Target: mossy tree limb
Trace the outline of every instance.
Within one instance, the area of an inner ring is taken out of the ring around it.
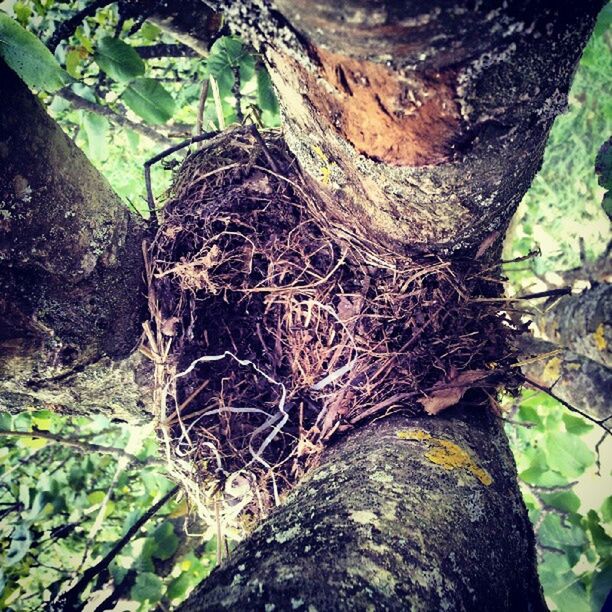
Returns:
[[[519,337],[519,345],[524,363],[521,367],[522,372],[529,379],[552,391],[555,395],[577,409],[599,420],[608,419],[612,414],[609,398],[612,392],[612,371],[604,365],[571,351],[541,339],[537,339],[527,333]]]
[[[229,559],[196,590],[182,610],[439,610],[545,610],[536,574],[532,532],[515,479],[515,467],[499,421],[473,407],[449,417],[427,418],[390,417],[353,432],[325,453],[322,463],[250,537],[233,551]]]
[[[548,132],[556,115],[565,110],[568,88],[576,65],[602,3],[598,0],[577,4],[568,0],[555,3],[489,0],[468,5],[460,0],[382,2],[355,0],[339,3],[281,0],[228,0],[215,3],[226,13],[229,26],[261,50],[279,94],[287,142],[311,180],[317,196],[327,196],[327,212],[338,224],[391,249],[437,251],[472,248],[501,235],[540,165]]]
[[[581,293],[563,297],[544,311],[542,315],[536,321],[545,338],[552,342],[598,363],[608,368],[612,367],[612,285],[603,283]]]
[[[131,214],[85,156],[46,113],[41,104],[12,71],[2,64],[0,68],[0,247],[0,380],[0,403],[5,408],[25,407],[30,396],[34,404],[56,404],[70,410],[91,411],[97,407],[113,413],[102,390],[125,387],[125,396],[112,402],[123,405],[123,415],[132,409],[139,413],[144,403],[134,398],[142,395],[133,373],[124,373],[120,386],[112,380],[118,375],[112,362],[128,357],[138,344],[143,304],[141,246],[144,228],[141,222]],[[76,375],[83,385],[80,392],[65,393]]]

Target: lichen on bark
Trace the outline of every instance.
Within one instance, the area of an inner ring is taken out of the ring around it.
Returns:
[[[355,431],[329,449],[320,464],[281,505],[193,594],[182,610],[354,610],[511,609],[545,610],[535,572],[531,529],[515,480],[515,468],[500,422],[488,414],[469,408],[450,417],[426,418],[391,417]],[[438,439],[462,449],[492,480],[484,482],[466,465],[448,469],[423,453],[423,439]],[[422,432],[420,439],[406,439],[405,431]]]

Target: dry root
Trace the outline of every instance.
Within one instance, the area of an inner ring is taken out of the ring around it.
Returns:
[[[507,341],[515,330],[499,309],[499,302],[479,299],[499,296],[500,278],[471,259],[414,258],[378,252],[332,227],[320,207],[308,197],[298,170],[277,132],[265,133],[265,142],[243,127],[220,135],[188,157],[177,175],[159,230],[148,251],[149,301],[153,321],[147,325],[147,353],[156,360],[158,416],[169,454],[181,478],[190,478],[194,489],[221,491],[235,514],[247,505],[258,514],[264,513],[314,462],[331,437],[353,427],[400,410],[417,415],[426,408],[433,413],[454,403],[470,388],[466,401],[482,402],[501,385],[514,385],[509,366],[515,361]]]

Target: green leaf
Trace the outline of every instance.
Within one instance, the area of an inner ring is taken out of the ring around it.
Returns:
[[[543,519],[538,531],[538,538],[542,545],[564,550],[566,547],[579,547],[588,542],[582,529],[573,525],[569,526],[563,525],[560,515],[549,513]]]
[[[167,589],[166,596],[171,600],[179,599],[183,598],[187,590],[192,586],[194,581],[192,575],[188,572],[183,572],[170,583]]]
[[[604,523],[608,523],[612,522],[612,496],[608,496],[604,501],[601,506],[599,510],[601,516]]]
[[[11,538],[11,544],[6,556],[5,562],[8,567],[15,564],[22,560],[29,550],[32,543],[32,537],[30,532],[26,525],[20,523],[13,531]]]
[[[160,578],[154,574],[149,572],[145,572],[138,575],[130,593],[132,599],[142,602],[147,601],[154,603],[160,600],[162,595],[163,584]]]
[[[589,530],[593,543],[597,552],[602,559],[608,559],[612,554],[612,539],[606,533],[600,523],[599,517],[594,510],[590,510],[584,520],[583,523]]]
[[[523,422],[533,423],[539,428],[543,428],[543,421],[538,412],[535,406],[524,403],[520,405],[518,412],[518,416],[519,420]]]
[[[587,447],[585,443],[576,436],[572,434],[559,432],[553,432],[546,436],[545,443],[547,457],[550,468],[559,472],[569,478],[574,478],[578,477],[584,473],[585,469],[593,464],[595,459],[594,453]]]
[[[565,413],[562,418],[565,425],[566,430],[570,433],[577,435],[581,435],[588,432],[593,428],[593,424],[589,423],[584,418]]]
[[[602,610],[607,597],[610,591],[610,585],[612,585],[612,559],[608,559],[594,574],[591,586],[591,604],[592,610]]]
[[[106,492],[99,490],[91,492],[87,495],[87,499],[89,507],[98,505],[102,503],[106,496]]]
[[[139,31],[139,35],[151,43],[161,36],[161,30],[156,26],[148,21],[145,22]]]
[[[558,612],[592,612],[589,603],[587,592],[583,584],[572,574],[574,578],[566,587],[551,596],[551,598],[557,606]]]
[[[76,49],[70,49],[66,54],[65,64],[68,74],[74,78],[79,78],[79,73],[78,68],[80,65],[82,60],[80,51]]]
[[[88,153],[90,158],[96,160],[105,160],[108,156],[108,151],[107,134],[109,127],[109,123],[106,118],[91,112],[83,112],[83,126],[87,137],[88,147]]]
[[[275,94],[269,74],[264,68],[257,71],[257,83],[258,103],[262,111],[267,111],[277,116],[279,112],[279,106],[277,98]]]
[[[570,491],[561,491],[563,492],[548,493],[550,494],[544,493],[540,495],[541,498],[544,503],[549,506],[568,513],[576,513],[580,506],[580,500],[576,494]]]
[[[22,2],[16,2],[13,7],[13,11],[17,20],[22,26],[26,26],[32,13],[31,8]]]
[[[230,93],[235,81],[234,68],[238,68],[244,57],[248,54],[243,44],[239,39],[233,37],[225,36],[216,40],[210,48],[207,65],[209,73],[214,77],[218,84],[221,96],[222,98]]]
[[[13,424],[12,415],[8,414],[8,413],[4,412],[0,413],[0,428],[6,430],[11,430],[13,426]]]
[[[561,486],[567,484],[567,478],[555,471],[551,469],[548,465],[546,456],[541,449],[537,449],[534,454],[528,468],[519,474],[520,478],[526,483],[544,487],[552,487]]]
[[[70,81],[70,77],[59,65],[53,55],[41,41],[31,33],[27,31],[15,21],[0,11],[0,56],[13,71],[31,88],[42,89],[50,92],[54,92]]]
[[[48,410],[40,410],[32,415],[32,426],[37,428],[38,430],[47,431],[51,431],[55,420],[56,420],[56,415]]]
[[[119,39],[108,36],[101,39],[94,54],[94,59],[101,69],[113,79],[120,82],[128,82],[145,73],[145,65],[143,61],[136,51],[130,46]]]
[[[168,560],[176,551],[179,544],[179,539],[176,535],[172,523],[165,521],[156,528],[151,535],[151,537],[155,543],[155,549],[153,553],[153,556],[161,560]]]
[[[171,118],[175,111],[175,104],[173,98],[163,87],[158,81],[148,78],[138,78],[129,84],[127,88],[121,96],[130,109],[132,110],[146,121],[153,124],[165,123]]]

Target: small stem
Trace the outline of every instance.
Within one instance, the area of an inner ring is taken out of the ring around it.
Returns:
[[[123,457],[142,464],[162,464],[162,462],[152,459],[142,459],[120,448],[114,447],[109,447],[92,443],[85,442],[71,438],[67,438],[46,432],[34,431],[29,432],[0,429],[0,436],[31,437],[45,439],[76,448],[82,451],[96,452],[115,455],[119,457]]]
[[[201,134],[203,130],[203,119],[205,108],[206,100],[208,95],[209,87],[210,80],[207,78],[202,84],[200,91],[199,101],[196,122],[195,131],[195,135]]]
[[[521,377],[526,384],[547,394],[569,410],[578,414],[584,418],[602,428],[606,433],[612,433],[609,427],[603,424],[612,417],[607,417],[603,419],[597,419],[593,417],[573,406],[552,392],[552,389],[544,386],[522,375]]]
[[[97,563],[86,570],[76,584],[64,594],[60,596],[53,603],[51,610],[66,610],[79,609],[78,600],[80,596],[90,582],[99,574],[108,567],[111,562],[122,549],[140,529],[143,525],[151,519],[168,501],[174,497],[179,490],[179,486],[175,486],[155,504],[140,517],[115,544],[107,554]]]

